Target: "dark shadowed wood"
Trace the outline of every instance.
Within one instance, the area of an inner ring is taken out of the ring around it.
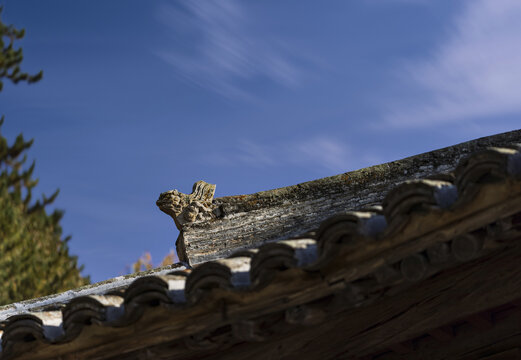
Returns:
[[[453,326],[449,325],[447,326],[446,326],[434,329],[428,331],[428,335],[429,335],[437,340],[441,342],[445,342],[453,339],[454,337],[454,331]]]
[[[476,359],[485,360],[521,360],[521,355],[519,348],[521,345],[521,311],[517,311],[509,316],[498,321],[489,329],[485,331],[476,328],[468,323],[464,323],[457,326],[454,338],[450,341],[440,342],[436,338],[425,337],[415,341],[415,351],[404,356],[391,353],[382,354],[374,359],[383,360],[408,360],[423,359],[427,360],[448,359],[457,359],[472,360]]]
[[[491,314],[488,312],[483,312],[485,313],[480,313],[472,315],[466,318],[465,321],[472,325],[474,327],[479,330],[488,330],[493,327],[493,320]]]
[[[214,354],[212,359],[236,359],[240,358],[257,359],[356,359],[374,353],[402,349],[409,340],[426,335],[459,320],[466,324],[455,331],[455,340],[450,340],[450,333],[445,330],[446,342],[441,343],[435,338],[428,336],[434,343],[420,353],[415,343],[414,352],[410,352],[409,359],[464,359],[469,349],[481,349],[487,347],[491,351],[510,349],[521,345],[521,310],[511,321],[509,317],[498,322],[487,331],[479,330],[464,320],[470,316],[521,298],[521,243],[513,248],[505,251],[437,275],[410,289],[406,295],[398,295],[379,301],[373,305],[347,311],[330,316],[324,323],[307,328],[303,327],[297,332],[284,335],[258,345],[250,344],[239,344],[230,349]],[[380,359],[400,359],[404,357],[393,352]],[[471,334],[461,339],[463,333]]]
[[[505,351],[489,356],[487,356],[480,359],[482,360],[517,360],[521,359],[521,350],[518,348],[517,348]]]

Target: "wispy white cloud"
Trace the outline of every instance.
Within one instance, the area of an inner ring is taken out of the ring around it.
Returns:
[[[467,2],[461,13],[456,17],[445,41],[431,53],[431,57],[407,65],[400,74],[401,78],[412,81],[412,89],[422,96],[416,96],[414,101],[397,101],[387,111],[386,122],[394,126],[403,127],[436,125],[442,122],[450,122],[516,113],[521,111],[521,41],[521,2],[517,0],[473,0]]]
[[[160,20],[169,30],[172,36],[172,43],[157,53],[159,57],[171,65],[185,79],[202,87],[209,89],[227,97],[250,97],[246,84],[257,79],[264,79],[283,86],[292,87],[298,84],[300,77],[300,72],[292,60],[292,54],[283,43],[257,36],[251,29],[252,18],[240,2],[235,0],[205,1],[188,0],[172,5],[163,3],[158,14]]]
[[[365,166],[373,165],[382,161],[369,154],[357,154],[346,144],[330,136],[325,135],[294,141],[290,141],[278,143],[262,144],[248,140],[239,141],[234,147],[224,151],[214,153],[209,156],[205,154],[205,161],[221,166],[243,166],[260,168],[273,167],[299,167],[314,168],[320,171],[325,170],[332,174],[339,173]]]
[[[235,161],[241,163],[245,164],[249,164],[257,167],[270,166],[276,165],[278,161],[276,159],[276,150],[272,147],[264,146],[256,143],[249,140],[241,140],[238,145],[234,152]]]

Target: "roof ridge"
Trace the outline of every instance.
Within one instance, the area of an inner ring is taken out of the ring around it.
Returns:
[[[381,202],[385,193],[398,183],[415,178],[426,178],[434,175],[453,171],[460,159],[474,152],[495,146],[507,146],[513,143],[521,143],[521,129],[510,132],[484,137],[455,145],[378,165],[286,187],[245,195],[239,195],[215,198],[212,202],[189,204],[173,217],[180,230],[176,245],[179,260],[192,264],[228,256],[235,250],[241,248],[252,248],[268,242],[296,236],[302,232],[317,228],[322,221],[338,212],[358,209]],[[161,193],[158,203],[172,202],[170,192]],[[212,234],[211,241],[207,235]],[[447,180],[448,175],[442,175]]]

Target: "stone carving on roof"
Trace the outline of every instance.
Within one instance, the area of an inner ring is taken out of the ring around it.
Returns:
[[[192,223],[198,221],[209,220],[215,217],[214,211],[217,207],[212,203],[215,191],[216,185],[207,183],[204,181],[198,181],[193,185],[192,194],[184,194],[177,190],[171,190],[160,194],[159,198],[155,204],[164,212],[173,218],[177,227],[181,230],[183,226],[188,223]]]

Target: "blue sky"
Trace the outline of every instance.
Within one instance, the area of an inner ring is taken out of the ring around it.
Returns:
[[[36,140],[28,156],[36,161],[35,175],[40,178],[39,190],[49,194],[60,187],[56,207],[65,209],[64,232],[73,236],[69,246],[94,282],[119,275],[145,251],[150,251],[156,263],[173,248],[177,233],[173,221],[154,206],[160,192],[175,188],[189,193],[194,182],[200,179],[217,184],[216,196],[251,193],[310,180],[405,157],[482,136],[520,128],[521,98],[521,2],[514,0],[380,0],[194,1],[3,0],[3,21],[26,29],[26,38],[18,43],[24,48],[26,72],[44,70],[44,79],[36,85],[5,85],[0,97],[0,112],[7,117],[2,131],[11,141],[19,133]]]

